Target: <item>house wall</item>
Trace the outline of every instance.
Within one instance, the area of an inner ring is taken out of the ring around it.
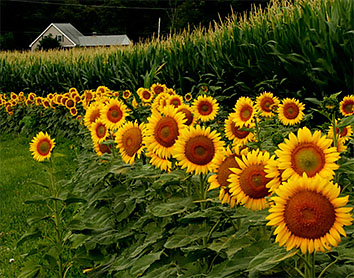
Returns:
[[[39,44],[40,40],[44,37],[49,35],[50,33],[54,39],[57,35],[61,35],[63,39],[62,43],[61,41],[61,46],[64,47],[72,47],[75,45],[70,41],[59,31],[53,26],[52,26],[44,33],[43,33],[41,37],[32,45],[31,50],[36,50]]]

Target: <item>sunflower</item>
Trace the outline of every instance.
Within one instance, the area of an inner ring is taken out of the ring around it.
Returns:
[[[305,105],[297,100],[293,98],[292,99],[288,98],[284,98],[278,108],[278,117],[280,121],[281,121],[283,125],[294,125],[300,123],[304,116],[303,110],[305,109]]]
[[[203,122],[209,121],[214,119],[215,118],[217,114],[219,109],[219,105],[215,99],[210,96],[202,95],[201,95],[193,102],[192,107],[195,116]]]
[[[167,107],[167,100],[170,96],[169,94],[165,92],[166,93],[161,93],[157,95],[154,99],[152,104],[151,107],[152,112],[161,112],[166,105]]]
[[[278,98],[273,96],[273,93],[269,92],[263,92],[261,95],[256,98],[256,107],[263,117],[270,117],[274,116],[274,114],[272,110],[275,108],[273,107],[278,107],[279,103],[280,103]]]
[[[349,95],[345,97],[344,97],[342,101],[340,103],[340,111],[343,116],[349,116],[354,114],[354,95]]]
[[[76,107],[72,107],[71,109],[70,107],[70,113],[72,116],[76,116],[78,112]]]
[[[235,206],[236,200],[235,196],[231,196],[229,185],[231,183],[228,181],[229,175],[233,172],[231,172],[230,168],[234,168],[239,167],[235,159],[236,154],[234,153],[227,146],[227,149],[223,150],[223,155],[219,155],[215,158],[214,162],[216,166],[215,167],[215,175],[212,175],[207,179],[210,184],[208,191],[216,188],[220,188],[219,199],[222,203],[222,204],[227,203],[229,204],[231,208]]]
[[[107,126],[105,124],[101,119],[97,119],[93,124],[92,122],[90,129],[92,140],[94,142],[102,143],[102,142],[106,140],[107,136],[109,135]]]
[[[150,157],[150,159],[149,163],[159,169],[166,172],[170,172],[172,168],[172,163],[169,159],[165,158],[163,158],[154,153],[154,152],[150,150],[146,152],[146,156],[149,157]]]
[[[48,159],[50,158],[52,149],[54,148],[55,144],[55,139],[51,139],[47,132],[45,134],[41,131],[33,138],[31,143],[30,144],[30,150],[34,159],[40,162],[47,158]]]
[[[192,100],[192,98],[193,98],[191,93],[186,93],[184,96],[184,100],[188,102]]]
[[[244,145],[251,141],[255,140],[255,135],[251,132],[246,130],[242,130],[242,128],[236,125],[234,121],[235,117],[236,117],[236,113],[230,113],[228,117],[225,121],[224,129],[226,137],[235,144],[240,144]],[[243,126],[246,128],[254,128],[254,123],[250,123],[250,124]]]
[[[127,90],[123,91],[122,95],[124,99],[128,99],[131,95],[132,94],[130,90]]]
[[[106,153],[110,154],[113,147],[114,147],[113,144],[106,144],[103,142],[101,143],[95,142],[93,143],[94,145],[94,149],[96,153],[98,156],[102,156],[105,152]]]
[[[354,208],[350,207],[344,207],[348,201],[348,196],[344,197],[338,197],[340,192],[340,187],[327,179],[324,179],[318,176],[310,180],[305,173],[304,177],[297,181],[290,180],[279,187],[276,191],[277,196],[271,198],[275,203],[269,210],[270,214],[265,218],[270,221],[266,225],[277,226],[274,233],[276,236],[276,241],[281,246],[285,245],[287,250],[294,248],[300,248],[302,253],[318,251],[325,252],[325,249],[330,250],[332,246],[336,247],[341,240],[340,235],[347,236],[342,226],[351,225],[352,218],[349,212]]]
[[[147,146],[148,150],[152,151],[160,157],[165,158],[169,158],[171,155],[177,139],[182,129],[185,127],[184,122],[186,121],[183,113],[175,110],[173,106],[167,106],[162,109],[162,114],[158,113],[152,113],[148,120],[146,128],[146,135],[144,144]]]
[[[346,147],[344,138],[338,138],[337,143],[337,152],[342,153],[346,152],[347,150],[347,145]]]
[[[164,93],[168,90],[167,89],[166,85],[158,83],[156,83],[151,86],[150,91],[152,91],[155,95],[159,95],[160,93]]]
[[[281,185],[282,180],[281,175],[283,171],[278,168],[278,162],[273,155],[267,162],[267,163],[264,170],[266,173],[266,178],[270,178],[271,179],[266,185],[267,189],[268,187],[270,191],[273,192]]]
[[[209,172],[213,172],[215,167],[213,161],[217,156],[222,154],[223,147],[223,143],[220,139],[220,135],[215,131],[211,131],[210,127],[205,128],[198,125],[194,127],[192,126],[181,131],[181,134],[177,141],[175,145],[173,156],[178,160],[178,165],[180,165],[182,169],[187,168],[186,171],[189,172],[194,172],[198,175],[202,173],[206,174]]]
[[[233,120],[235,123],[235,125],[241,127],[249,125],[253,122],[255,113],[255,110],[253,101],[248,97],[240,97],[237,101],[234,108],[235,112],[234,114],[235,116]]]
[[[154,96],[154,94],[149,89],[143,88],[142,87],[137,90],[137,93],[142,101],[143,102],[151,102]]]
[[[84,123],[87,128],[90,128],[92,123],[93,123],[98,119],[99,119],[101,115],[101,111],[103,107],[103,106],[101,103],[97,102],[92,102],[86,111],[84,118]]]
[[[118,128],[125,122],[125,118],[128,116],[127,112],[127,108],[125,104],[119,100],[115,99],[110,99],[108,103],[102,108],[101,113],[102,120],[109,129],[114,129]]]
[[[279,149],[274,152],[278,157],[278,168],[285,171],[282,174],[282,179],[286,180],[289,178],[301,178],[304,172],[310,178],[314,177],[317,174],[324,178],[330,178],[334,176],[334,171],[340,167],[335,163],[339,158],[339,154],[335,147],[330,147],[333,141],[321,135],[321,131],[317,130],[312,134],[310,130],[306,127],[298,129],[297,136],[293,133],[289,133],[289,139],[285,139],[285,142],[278,145]]]
[[[179,106],[178,105],[177,112],[181,112],[184,113],[184,118],[185,116],[186,122],[184,124],[187,126],[193,126],[196,121],[196,117],[194,117],[192,108],[189,105],[183,104]]]
[[[336,127],[336,134],[338,137],[339,138],[343,139],[344,142],[350,140],[351,135],[352,137],[353,131],[351,125],[347,125],[340,131],[338,127]],[[333,129],[333,125],[330,125],[328,132],[328,137],[332,139],[334,138],[333,133],[334,135]],[[338,124],[337,120],[335,120],[335,126],[339,125]]]
[[[139,159],[144,148],[143,141],[144,123],[138,124],[136,120],[135,122],[127,122],[120,128],[118,130],[116,134],[115,142],[117,143],[117,148],[119,148],[119,151],[124,162],[131,165],[134,161],[136,155]]]
[[[236,202],[241,204],[250,209],[255,210],[261,210],[269,206],[266,198],[272,194],[266,186],[271,179],[266,177],[265,166],[270,159],[270,155],[267,151],[262,152],[258,150],[253,150],[245,155],[244,154],[240,160],[237,156],[236,161],[239,168],[231,168],[232,173],[228,180],[230,183],[229,187],[232,194],[236,198]]]
[[[169,96],[166,101],[167,103],[167,105],[172,105],[176,108],[182,105],[183,103],[184,105],[183,98],[183,97],[179,95],[176,94],[176,95]]]
[[[66,108],[69,109],[76,106],[76,102],[72,99],[70,98],[66,100],[65,105]]]

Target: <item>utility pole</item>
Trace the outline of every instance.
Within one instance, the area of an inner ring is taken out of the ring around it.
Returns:
[[[160,29],[161,19],[159,16],[158,25],[158,40],[160,36]]]

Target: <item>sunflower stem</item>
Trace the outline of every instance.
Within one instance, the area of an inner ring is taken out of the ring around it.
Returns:
[[[257,118],[257,116],[254,117],[255,121],[256,133],[257,145],[259,149],[261,149],[262,141],[261,143],[260,134],[260,130]]]
[[[308,262],[305,265],[305,278],[315,278],[315,253],[310,253],[307,251],[305,255],[305,260]]]
[[[318,278],[322,278],[322,277],[327,270],[338,261],[338,257],[337,256],[336,260],[326,266],[322,271],[318,277]]]

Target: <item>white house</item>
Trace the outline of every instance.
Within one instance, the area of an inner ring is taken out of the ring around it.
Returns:
[[[131,44],[131,42],[127,36],[128,35],[99,35],[85,36],[79,31],[70,23],[51,23],[29,46],[32,50],[36,50],[41,40],[45,37],[50,35],[54,38],[56,38],[62,47],[72,47],[79,46],[83,47],[104,46],[122,46]]]

